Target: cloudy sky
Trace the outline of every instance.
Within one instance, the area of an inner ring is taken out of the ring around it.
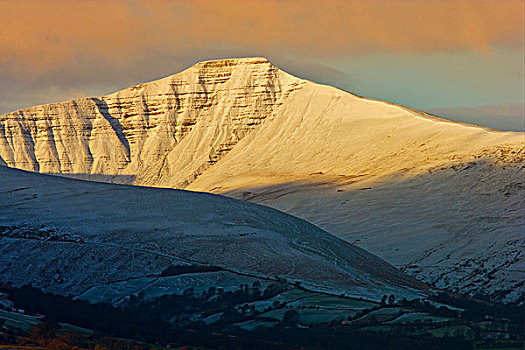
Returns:
[[[277,66],[297,76],[332,85],[365,96],[403,104],[453,119],[509,130],[524,130],[524,0],[390,0],[330,0],[154,1],[0,0],[0,114],[30,106],[88,96],[103,95],[139,83],[171,75],[199,61],[227,57],[265,56]]]

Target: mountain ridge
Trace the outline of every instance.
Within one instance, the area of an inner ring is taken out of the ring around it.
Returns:
[[[304,219],[350,242],[354,242],[423,280],[460,293],[488,293],[496,300],[517,301],[523,292],[523,273],[514,272],[524,258],[516,249],[524,244],[520,221],[523,216],[523,164],[525,160],[525,133],[501,131],[444,120],[406,107],[365,98],[331,87],[296,78],[276,68],[265,58],[210,60],[197,64],[177,74],[150,83],[140,84],[104,97],[78,100],[38,107],[0,116],[0,158],[10,167],[100,181],[185,189],[223,194],[271,206]],[[498,252],[504,252],[505,260],[499,261]],[[473,270],[482,272],[470,277]],[[403,198],[412,198],[414,205]]]

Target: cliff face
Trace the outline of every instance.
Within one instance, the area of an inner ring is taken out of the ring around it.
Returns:
[[[274,113],[289,95],[300,88],[303,82],[276,69],[266,59],[252,58],[202,62],[179,74],[147,84],[143,84],[100,98],[89,98],[35,107],[0,116],[0,156],[8,166],[45,173],[88,175],[103,175],[110,179],[115,175],[125,175],[112,179],[118,182],[126,182],[133,177],[137,177],[136,183],[156,183],[169,181],[171,173],[177,173],[176,179],[168,184],[175,187],[184,187],[198,175],[221,158],[245,136],[260,125],[265,119],[275,117]]]
[[[334,88],[298,79],[279,70],[262,57],[203,62],[171,77],[133,87],[108,96],[35,107],[0,116],[0,158],[10,167],[96,180],[220,193],[274,207],[302,218],[348,241],[353,242],[425,281],[457,292],[490,294],[494,300],[510,302],[518,300],[525,291],[523,265],[525,194],[524,185],[525,133],[500,131],[448,121],[401,106],[359,97]]]

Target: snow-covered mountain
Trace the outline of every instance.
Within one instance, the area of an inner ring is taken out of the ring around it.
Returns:
[[[215,284],[226,288],[237,287],[239,282],[232,275],[264,280],[284,280],[308,290],[363,298],[378,302],[385,293],[412,298],[427,295],[429,288],[366,251],[341,240],[302,220],[270,208],[217,195],[175,190],[98,183],[31,173],[0,166],[0,282],[18,286],[29,284],[47,291],[80,297],[94,288],[99,298],[103,298],[114,285],[126,281],[124,296],[136,293],[163,276],[163,272],[171,266],[197,266],[213,268]],[[198,276],[192,275],[194,282],[186,281],[183,288],[196,287]],[[176,288],[164,287],[164,293],[174,293]]]
[[[136,86],[110,95],[30,108],[0,116],[0,163],[26,170],[66,175],[94,180],[162,187],[182,188],[223,194],[271,206],[309,221],[349,242],[353,242],[423,280],[454,291],[473,294],[490,294],[495,301],[515,302],[525,290],[523,259],[524,232],[524,183],[525,133],[500,131],[448,121],[398,105],[367,99],[330,87],[299,79],[279,70],[263,57],[202,62],[181,73],[153,82]]]

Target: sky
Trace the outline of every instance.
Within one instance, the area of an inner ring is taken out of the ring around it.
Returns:
[[[31,106],[90,96],[99,96],[176,73],[199,61],[219,58],[259,56],[266,57],[276,66],[299,77],[331,85],[364,96],[402,104],[455,120],[508,130],[525,130],[524,101],[524,0],[322,0],[220,0],[167,1],[85,0],[0,0],[0,114]]]

